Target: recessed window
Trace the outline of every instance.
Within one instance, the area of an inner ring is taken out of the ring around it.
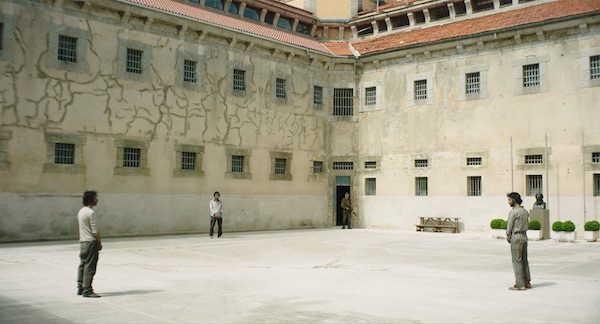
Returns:
[[[600,163],[600,152],[592,152],[592,163]]]
[[[283,99],[285,99],[287,95],[286,94],[286,80],[281,78],[276,78],[276,98]]]
[[[229,13],[233,14],[234,15],[238,15],[239,13],[239,7],[238,3],[234,2],[231,2],[228,9]]]
[[[75,144],[67,143],[55,143],[55,153],[54,158],[55,156],[54,164],[69,164],[71,165],[75,163]]]
[[[353,96],[354,96],[352,88],[334,88],[333,103],[333,116],[353,116]]]
[[[466,87],[465,85],[466,94],[473,94],[480,93],[481,90],[480,85],[481,85],[480,80],[481,80],[480,76],[480,72],[475,72],[471,73],[466,73],[465,75],[465,79]]]
[[[188,60],[184,60],[184,65],[183,78],[184,82],[195,83],[197,82],[197,73],[196,66],[197,68],[197,63],[196,61]]]
[[[313,161],[312,169],[312,173],[323,173],[323,162],[321,161]]]
[[[181,152],[181,168],[182,170],[191,171],[196,170],[197,153],[195,152]]]
[[[428,178],[426,177],[416,177],[415,180],[415,195],[418,196],[427,196],[428,194]]]
[[[134,73],[138,74],[142,74],[143,69],[142,62],[143,51],[141,50],[131,48],[127,48],[126,55],[126,72]]]
[[[414,18],[416,24],[420,24],[425,23],[426,19],[425,20],[425,15],[423,11],[416,11],[418,12],[413,12]]]
[[[600,174],[594,174],[593,177],[594,192],[594,196],[600,196]]]
[[[243,16],[246,18],[256,21],[260,21],[260,14],[258,9],[250,7],[251,6],[246,6],[244,10],[244,12]]]
[[[234,173],[243,173],[244,171],[244,162],[245,156],[238,155],[234,155],[232,156],[231,157],[231,172]]]
[[[415,159],[414,163],[414,167],[419,168],[424,168],[428,167],[428,159]]]
[[[299,22],[296,27],[296,32],[307,35],[310,35],[310,26],[307,24]]]
[[[376,195],[376,178],[365,178],[365,195]]]
[[[540,67],[539,63],[535,63],[537,64],[533,64],[523,65],[522,70],[523,78],[523,88],[539,86],[540,84]]]
[[[392,29],[395,29],[409,26],[410,24],[410,22],[408,17],[406,14],[404,15],[392,17],[391,18]]]
[[[377,88],[375,87],[368,87],[366,88],[365,89],[365,105],[376,105],[377,101]]]
[[[353,162],[333,162],[333,170],[353,170]]]
[[[233,90],[244,91],[246,90],[246,86],[245,81],[246,71],[244,70],[238,69],[234,69],[233,72]]]
[[[376,169],[377,167],[377,162],[375,161],[365,161],[365,169]]]
[[[480,157],[468,157],[466,161],[466,165],[469,166],[481,166],[482,164],[482,158]]]
[[[316,107],[322,106],[323,104],[323,87],[319,86],[313,86],[313,105]]]
[[[205,0],[205,7],[216,8],[214,9],[224,10],[224,5],[223,1],[225,0]]]
[[[600,55],[595,55],[597,56],[591,56],[590,59],[590,79],[593,80],[600,79]]]
[[[291,22],[289,18],[280,17],[277,22],[277,27],[288,30],[291,30],[292,24],[291,26]]]
[[[526,195],[529,196],[534,196],[539,193],[543,193],[543,182],[542,175],[527,175],[526,178]]]
[[[60,61],[70,63],[77,63],[77,38],[63,35],[59,35],[58,40],[58,48],[57,59]]]
[[[473,0],[472,3],[473,11],[475,12],[494,9],[494,0]]]
[[[423,80],[418,80],[414,81],[414,96],[415,100],[423,100],[427,99],[427,80],[425,79]]]
[[[481,196],[482,189],[481,184],[481,176],[471,176],[467,177],[467,195],[470,196]]]
[[[467,10],[466,11],[466,6],[464,1],[459,1],[453,3],[456,16],[458,16],[465,15]]]
[[[126,168],[138,168],[140,167],[141,155],[141,149],[139,148],[125,147],[123,149],[123,164],[122,166]]]
[[[373,33],[373,27],[369,22],[368,24],[362,25],[357,26],[357,36],[361,37],[363,36],[372,35]]]
[[[283,158],[277,158],[276,157],[275,162],[274,174],[286,174],[287,159]]]
[[[541,154],[537,154],[535,155],[525,155],[524,159],[524,163],[527,165],[538,164],[543,164],[543,155]]]

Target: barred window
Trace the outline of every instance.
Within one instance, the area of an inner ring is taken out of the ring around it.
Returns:
[[[318,106],[323,104],[323,87],[319,86],[314,86],[313,89],[313,105]]]
[[[243,156],[237,155],[233,155],[231,158],[231,172],[236,173],[243,173],[244,171],[244,161],[245,157]]]
[[[334,88],[333,103],[333,116],[353,116],[353,96],[354,96],[352,88]]]
[[[414,163],[414,167],[419,168],[424,168],[428,167],[428,159],[415,159]]]
[[[537,155],[525,155],[524,159],[525,157],[524,163],[528,165],[537,164],[543,164],[543,155],[539,154],[535,154]]]
[[[353,162],[349,161],[351,162],[333,162],[333,170],[353,170]]]
[[[543,193],[543,182],[542,175],[527,175],[526,178],[526,195],[529,196],[534,196],[538,193]]]
[[[195,152],[181,152],[181,169],[183,170],[187,170],[191,171],[196,170],[197,153]]]
[[[540,84],[540,66],[537,62],[536,64],[531,64],[522,66],[523,72],[523,87],[530,87],[539,86]]]
[[[415,195],[418,196],[427,196],[428,194],[428,178],[426,177],[416,177],[415,180]]]
[[[286,97],[286,80],[281,78],[276,78],[276,98],[285,99]]]
[[[376,178],[365,178],[365,195],[376,195]]]
[[[466,73],[465,78],[466,85],[465,90],[466,88],[466,94],[472,94],[479,93],[481,89],[480,88],[480,72],[475,72],[471,73]]]
[[[470,196],[481,196],[482,189],[481,182],[481,176],[471,176],[467,177],[467,195]]]
[[[141,149],[139,148],[125,147],[123,149],[123,165],[121,166],[128,168],[138,168],[140,167],[141,159]]]
[[[600,152],[592,152],[592,163],[600,163]]]
[[[287,159],[283,158],[276,158],[275,160],[275,164],[274,173],[277,174],[286,174]]]
[[[377,99],[377,88],[375,87],[369,87],[365,89],[365,105],[376,105]]]
[[[183,75],[183,80],[184,82],[195,83],[197,82],[197,63],[196,61],[188,60],[184,60]]]
[[[137,49],[127,48],[126,71],[131,73],[142,74],[143,69],[142,62],[143,51]]]
[[[594,174],[593,177],[594,192],[594,196],[600,196],[600,174]]]
[[[414,81],[414,96],[415,100],[423,100],[427,99],[428,96],[427,91],[427,81],[426,79],[424,80],[418,80]]]
[[[377,167],[377,162],[375,161],[365,161],[365,169],[376,169]]]
[[[597,56],[591,56],[590,59],[590,79],[594,80],[596,79],[600,79],[600,55],[595,55]]]
[[[482,165],[482,158],[480,157],[468,157],[466,163],[467,166],[478,166]]]
[[[246,90],[246,86],[245,82],[246,70],[234,69],[233,72],[233,90],[244,91]]]
[[[58,42],[57,59],[64,62],[73,63],[77,63],[77,38],[72,37],[63,35],[59,35]]]
[[[323,162],[321,161],[313,161],[312,172],[315,173],[322,173],[323,171]]]
[[[74,164],[75,156],[75,145],[70,143],[55,143],[55,159],[54,164]]]

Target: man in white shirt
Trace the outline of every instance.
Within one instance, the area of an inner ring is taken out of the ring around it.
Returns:
[[[210,201],[209,206],[211,220],[210,223],[210,230],[209,232],[210,238],[213,238],[215,222],[218,224],[218,237],[222,237],[222,219],[223,205],[220,199],[220,192],[214,192],[213,196],[214,198]]]
[[[96,270],[98,260],[99,252],[102,248],[100,236],[96,223],[96,218],[92,208],[98,204],[98,196],[96,191],[86,191],[83,195],[83,206],[79,211],[77,215],[79,226],[80,256],[80,263],[78,269],[78,280],[77,278],[78,289],[77,294],[84,297],[95,298],[102,297],[94,293],[92,287],[92,283]]]

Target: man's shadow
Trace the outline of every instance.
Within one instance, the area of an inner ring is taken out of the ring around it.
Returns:
[[[556,285],[557,284],[554,282],[543,282],[539,283],[532,284],[532,289],[538,288],[552,286]]]
[[[163,291],[161,290],[126,290],[128,291],[111,292],[101,293],[97,293],[103,297],[117,296],[126,295],[135,295],[148,294]]]

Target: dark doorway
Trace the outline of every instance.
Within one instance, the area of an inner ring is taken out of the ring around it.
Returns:
[[[337,187],[336,185],[336,225],[342,225],[343,219],[343,211],[341,207],[341,202],[344,197],[345,193],[350,193],[350,186],[342,186],[338,185]]]

